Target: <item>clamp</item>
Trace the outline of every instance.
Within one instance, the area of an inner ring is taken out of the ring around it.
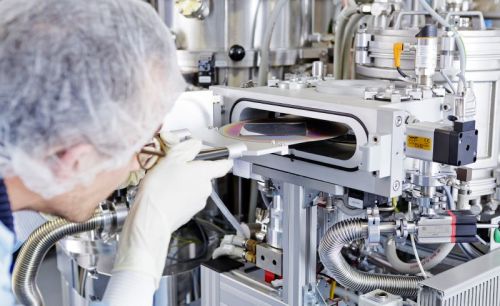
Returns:
[[[380,241],[380,219],[379,210],[377,206],[376,205],[373,209],[368,207],[367,211],[368,223],[368,243],[371,245],[377,245]]]

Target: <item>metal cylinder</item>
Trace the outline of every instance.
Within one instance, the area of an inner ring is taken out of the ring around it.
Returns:
[[[438,49],[438,41],[437,37],[425,37],[421,38],[417,38],[416,54],[415,59],[415,71],[417,78],[417,84],[424,86],[428,88],[431,88],[433,84],[433,80],[432,78],[435,73],[437,65]]]
[[[319,79],[323,79],[324,77],[325,68],[323,62],[319,61],[315,61],[314,63],[313,61],[312,72],[312,77]]]
[[[420,162],[419,171],[422,176],[430,178],[434,177],[435,175],[439,173],[439,164],[428,161],[421,160]],[[424,197],[431,198],[435,196],[436,188],[431,186],[422,186],[421,189],[422,197]]]
[[[270,210],[269,218],[270,218],[269,224],[267,232],[267,243],[271,246],[275,248],[282,249],[283,223],[283,204],[281,195],[276,194],[273,195],[272,206]]]
[[[212,0],[209,13],[204,18],[198,18],[179,12],[179,4],[186,1],[171,1],[167,10],[174,12],[165,19],[175,36],[178,50],[177,55],[181,70],[186,74],[196,73],[198,69],[198,61],[208,56],[215,59],[216,72],[219,83],[225,82],[231,86],[239,86],[244,82],[256,77],[259,64],[260,43],[264,34],[272,11],[279,0]],[[295,65],[302,52],[302,48],[308,47],[310,35],[314,32],[325,33],[334,12],[331,8],[331,1],[327,0],[314,1],[310,0],[291,1],[284,7],[274,28],[270,46],[271,51],[270,65],[275,75],[284,67]],[[236,45],[241,46],[245,51],[245,56],[237,61],[229,57],[230,48]],[[318,15],[317,19],[312,15]]]
[[[229,149],[227,148],[214,148],[212,149],[204,150],[197,154],[197,155],[194,160],[214,160],[225,159],[229,158],[230,154]]]

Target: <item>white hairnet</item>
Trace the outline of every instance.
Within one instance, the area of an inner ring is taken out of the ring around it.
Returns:
[[[27,187],[47,198],[69,191],[77,184],[90,182],[99,172],[124,165],[153,134],[179,94],[186,87],[176,63],[175,48],[171,34],[153,9],[145,2],[138,0],[1,0],[0,8],[0,177],[19,176]],[[54,169],[60,161],[60,153],[79,144],[89,144],[99,152],[100,160],[74,176],[62,179],[54,174]]]

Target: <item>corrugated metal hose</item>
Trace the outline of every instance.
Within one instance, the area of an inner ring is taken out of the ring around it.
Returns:
[[[113,214],[106,214],[96,213],[92,218],[85,222],[81,223],[73,223],[61,218],[56,219],[45,223],[32,233],[23,245],[17,258],[12,277],[12,285],[14,293],[19,303],[28,306],[44,306],[43,298],[36,283],[36,278],[40,265],[50,248],[58,241],[67,236],[102,228],[106,223],[112,221]]]
[[[419,282],[423,280],[423,277],[414,276],[375,274],[359,271],[349,265],[340,252],[345,245],[355,241],[368,238],[368,223],[357,219],[353,220],[344,220],[334,225],[329,229],[320,242],[319,253],[322,262],[328,270],[332,273],[335,280],[345,287],[365,293],[377,289],[381,289],[393,294],[409,297],[417,296],[419,289]],[[385,225],[380,232],[392,232],[394,229],[394,225],[390,226]]]

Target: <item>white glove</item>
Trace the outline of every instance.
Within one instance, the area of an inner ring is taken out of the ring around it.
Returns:
[[[137,170],[130,172],[128,178],[116,189],[122,189],[126,188],[130,186],[135,186],[139,185],[139,184],[144,176],[145,176],[145,170],[140,169],[138,170]]]
[[[163,271],[168,249],[171,233],[187,222],[206,205],[206,201],[212,190],[212,179],[224,176],[232,168],[232,161],[227,160],[215,161],[193,161],[203,145],[197,140],[187,140],[187,141],[169,146],[167,156],[158,162],[156,166],[146,174],[141,184],[133,206],[123,228],[113,271],[131,271],[140,272],[152,276],[157,288]]]

